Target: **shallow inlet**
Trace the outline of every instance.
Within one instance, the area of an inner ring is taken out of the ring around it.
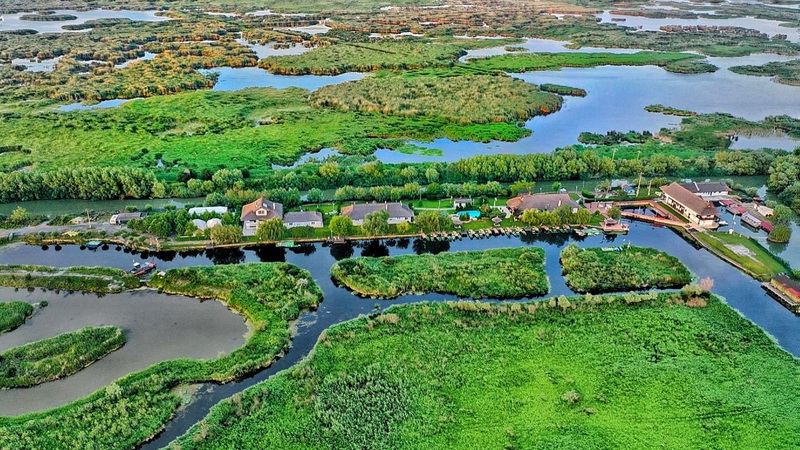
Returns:
[[[22,326],[11,332],[0,335],[0,353],[13,347],[77,330],[85,326],[113,325],[123,329],[127,339],[124,346],[73,375],[29,388],[0,390],[0,415],[17,415],[57,407],[86,396],[130,373],[142,370],[158,362],[184,357],[202,359],[216,358],[221,352],[228,353],[242,345],[247,328],[242,317],[231,312],[221,302],[162,294],[152,290],[139,290],[116,294],[71,293],[29,289],[0,288],[0,302],[19,300],[35,303],[45,300],[49,303],[47,307],[36,309],[35,314]],[[89,260],[84,264],[94,264]]]

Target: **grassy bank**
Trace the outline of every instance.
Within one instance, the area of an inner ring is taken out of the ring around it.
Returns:
[[[759,66],[750,65],[736,66],[729,68],[732,72],[744,75],[761,76],[768,76],[773,77],[774,81],[784,84],[795,86],[800,86],[800,59],[781,62],[772,62]]]
[[[489,250],[417,255],[405,255],[393,257],[347,259],[336,263],[330,271],[335,279],[361,295],[379,298],[393,298],[403,294],[433,292],[478,298],[512,298],[547,294],[549,284],[543,268],[545,252],[540,248],[503,248]]]
[[[69,376],[96,362],[123,345],[126,339],[123,330],[117,327],[106,326],[104,327],[86,327],[78,331],[61,334],[57,336],[10,349],[0,354],[0,389],[28,387]]]
[[[44,266],[20,265],[0,265],[0,286],[17,287],[38,287],[50,289],[97,292],[102,293],[117,292],[138,287],[140,282],[138,278],[119,269],[100,267],[78,267],[60,268]]]
[[[706,232],[702,233],[694,233],[693,236],[712,250],[731,260],[751,273],[755,278],[765,281],[780,273],[789,270],[768,251],[753,240],[742,235],[719,232]]]
[[[33,313],[33,306],[26,302],[20,301],[13,301],[0,303],[0,334],[13,330],[23,324]]]
[[[573,291],[596,293],[651,289],[656,288],[674,288],[684,286],[692,281],[691,273],[677,258],[655,249],[629,246],[622,246],[620,251],[605,251],[601,248],[582,248],[572,245],[561,251],[560,259],[567,284]]]
[[[314,352],[303,363],[217,405],[206,419],[173,444],[171,449],[252,448],[415,448],[438,449],[511,448],[693,448],[700,442],[715,448],[791,448],[797,440],[798,381],[800,377],[800,362],[782,350],[761,330],[715,298],[704,298],[705,307],[686,307],[681,293],[624,296],[587,296],[546,302],[495,305],[470,302],[394,306],[385,312],[335,326],[322,335]]]
[[[180,398],[174,388],[202,382],[224,382],[239,378],[271,363],[277,355],[288,347],[290,335],[286,322],[297,316],[301,308],[314,307],[321,299],[321,293],[308,272],[288,264],[278,263],[265,263],[173,269],[151,281],[153,286],[171,293],[219,298],[235,311],[246,317],[253,331],[246,344],[229,355],[210,360],[181,359],[163,362],[124,377],[90,396],[53,410],[11,418],[0,418],[0,448],[9,449],[48,448],[131,448],[145,441],[161,430],[180,404]]]

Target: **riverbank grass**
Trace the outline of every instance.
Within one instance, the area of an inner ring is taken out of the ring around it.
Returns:
[[[570,245],[561,252],[560,259],[567,284],[574,291],[584,293],[618,292],[662,288],[679,288],[692,282],[692,275],[683,263],[675,257],[655,249],[631,246],[596,248],[581,248],[575,245]]]
[[[471,301],[401,305],[333,327],[324,333],[312,354],[303,362],[214,407],[208,417],[171,445],[171,449],[253,448],[267,445],[271,448],[415,448],[440,449],[511,448],[692,448],[700,441],[717,448],[790,448],[798,441],[797,418],[800,362],[778,347],[762,330],[715,298],[704,294],[706,307],[689,307],[684,293],[576,297],[521,304],[490,304]]]
[[[769,252],[753,240],[742,235],[719,232],[703,232],[693,234],[697,239],[706,246],[732,260],[749,271],[758,279],[766,281],[779,274],[789,270]]]
[[[34,308],[31,304],[22,301],[0,302],[0,334],[10,331],[22,325],[33,313]]]
[[[205,382],[225,382],[240,378],[272,363],[277,355],[288,348],[291,339],[287,321],[296,317],[300,309],[314,307],[323,296],[308,272],[290,264],[278,263],[264,263],[171,269],[163,276],[154,276],[150,285],[170,293],[220,299],[231,309],[245,316],[252,330],[245,345],[225,356],[209,360],[178,359],[159,363],[145,370],[130,374],[89,396],[53,410],[13,417],[0,417],[0,449],[56,448],[133,448],[151,438],[161,430],[180,405],[181,400],[178,388]]]
[[[138,287],[140,282],[138,278],[119,269],[100,267],[78,267],[59,268],[46,266],[26,265],[0,265],[0,286],[27,288],[32,287],[39,287],[49,289],[106,293],[117,292]]]
[[[544,268],[544,251],[540,248],[502,248],[482,251],[470,251],[446,253],[373,258],[356,258],[339,261],[330,270],[334,279],[361,295],[376,298],[393,298],[405,294],[434,292],[476,298],[513,298],[542,295],[549,291],[549,284]]]
[[[57,336],[10,349],[0,354],[0,389],[28,387],[66,377],[79,371],[104,357],[124,344],[126,339],[123,330],[117,327],[107,326],[103,327],[86,327],[78,331],[61,334]]]

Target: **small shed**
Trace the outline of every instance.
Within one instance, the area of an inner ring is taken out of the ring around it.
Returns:
[[[206,223],[208,229],[215,228],[213,227],[218,226],[222,225],[222,223],[221,219],[217,218],[211,218],[213,219],[209,219]]]
[[[111,216],[109,223],[113,225],[121,225],[126,223],[133,219],[137,219],[137,220],[142,218],[142,212],[128,212],[124,213],[121,213]]]
[[[456,229],[460,229],[462,227],[463,223],[457,215],[452,215],[451,218],[453,224]]]
[[[207,222],[201,219],[194,219],[190,222],[192,222],[198,230],[203,231],[207,229]]]
[[[495,218],[492,218],[493,225],[496,227],[498,227],[501,225],[502,221],[502,219],[498,217],[493,217]]]
[[[474,204],[474,200],[471,198],[455,198],[453,201],[453,207],[456,208],[462,208],[470,206]]]

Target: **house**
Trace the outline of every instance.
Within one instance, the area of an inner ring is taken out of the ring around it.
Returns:
[[[323,228],[323,217],[321,213],[317,211],[301,211],[299,212],[289,212],[284,215],[284,226],[287,228],[304,227],[319,228]]]
[[[197,215],[199,216],[205,213],[213,213],[222,215],[228,212],[228,208],[223,206],[216,206],[212,207],[193,207],[188,210],[189,215]]]
[[[756,205],[755,208],[757,212],[765,217],[770,217],[774,215],[774,210],[771,208],[761,205]]]
[[[364,217],[368,214],[382,210],[387,211],[389,215],[388,224],[411,223],[414,218],[414,212],[408,206],[401,203],[386,203],[382,204],[376,203],[371,204],[356,204],[348,206],[342,208],[341,215],[349,217],[352,219],[354,225],[358,226],[363,225]]]
[[[749,213],[746,213],[742,215],[742,222],[743,222],[755,228],[761,228],[762,224],[762,221],[755,216]]]
[[[665,203],[691,222],[701,227],[710,228],[718,228],[719,211],[709,202],[696,195],[678,183],[674,182],[672,184],[660,187]]]
[[[142,212],[127,212],[125,213],[121,213],[114,215],[110,218],[109,223],[113,225],[122,225],[134,219],[138,220],[142,218]]]
[[[682,183],[681,186],[697,196],[704,197],[715,197],[727,195],[731,190],[726,183],[720,181],[718,182],[692,182]]]
[[[521,194],[507,201],[507,205],[511,213],[516,216],[521,215],[524,211],[529,209],[553,211],[564,205],[569,206],[572,212],[577,212],[580,206],[576,201],[572,200],[568,194],[546,194]]]
[[[243,206],[240,219],[243,223],[243,236],[253,236],[260,222],[273,219],[283,219],[283,204],[272,202],[262,197],[253,202]]]
[[[191,221],[197,229],[198,230],[203,231],[207,229],[208,227],[206,221],[205,221],[201,219],[194,219]]]
[[[471,198],[455,198],[453,201],[453,207],[457,209],[459,208],[463,208],[471,206],[474,204],[474,200]]]

